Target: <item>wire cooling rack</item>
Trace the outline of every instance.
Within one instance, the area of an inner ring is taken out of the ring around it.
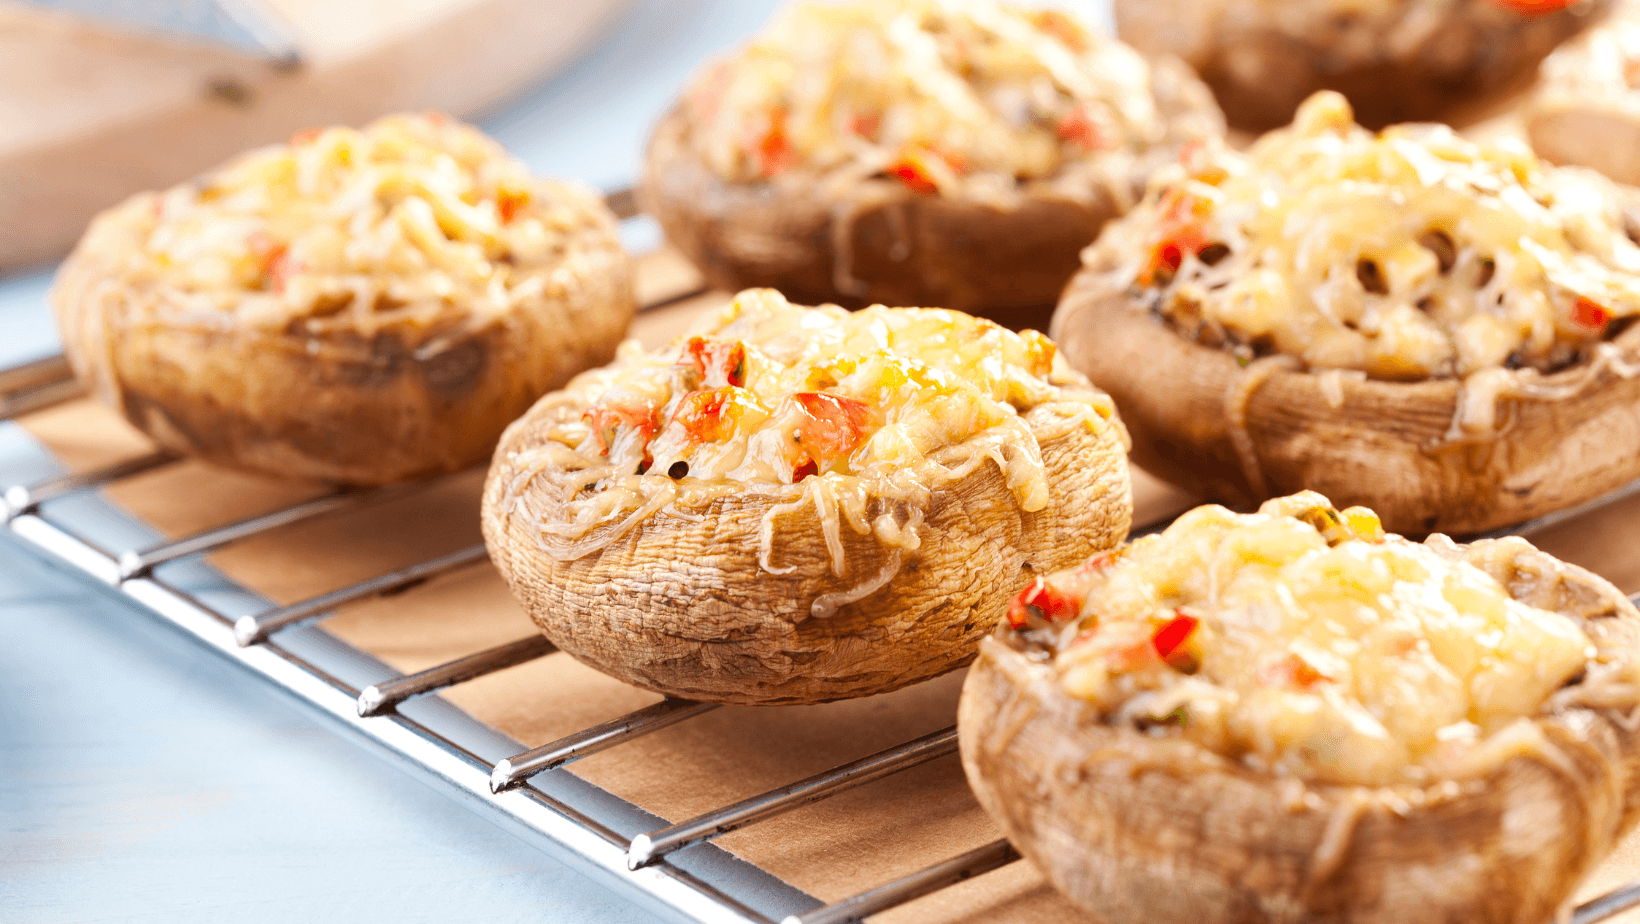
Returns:
[[[709,844],[716,838],[957,751],[954,725],[690,819],[670,824],[575,776],[548,772],[716,709],[714,705],[672,698],[530,750],[441,700],[436,692],[554,653],[552,643],[534,634],[410,674],[401,674],[317,625],[350,603],[403,591],[423,581],[487,561],[480,544],[287,605],[275,606],[242,590],[231,598],[251,612],[232,615],[184,580],[159,576],[155,569],[192,559],[280,528],[426,490],[430,483],[365,490],[342,489],[262,515],[167,542],[140,545],[90,533],[61,512],[78,498],[181,461],[167,452],[153,452],[90,471],[71,473],[4,489],[0,509],[7,532],[36,553],[129,600],[293,695],[360,741],[374,746],[506,827],[609,883],[649,909],[671,919],[752,924],[842,924],[856,921],[1021,859],[1008,842],[999,840],[828,905]],[[0,421],[76,398],[81,392],[61,356],[0,370]],[[1606,893],[1574,909],[1570,924],[1593,924],[1640,904],[1639,881]],[[1640,494],[1638,482],[1597,500],[1493,534],[1529,534]],[[642,310],[654,310],[704,293],[696,287],[653,295]],[[636,214],[629,191],[620,190],[607,199],[624,221]],[[1167,523],[1143,524],[1134,535],[1158,531]]]

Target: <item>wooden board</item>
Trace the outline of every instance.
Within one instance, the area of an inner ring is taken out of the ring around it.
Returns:
[[[116,31],[12,0],[0,2],[0,135],[0,271],[63,256],[95,213],[132,193],[177,183],[245,149],[285,139],[296,130],[332,124],[359,124],[388,111],[431,109],[471,118],[565,64],[629,6],[632,0],[265,0],[291,24],[304,62],[293,70],[203,43]]]

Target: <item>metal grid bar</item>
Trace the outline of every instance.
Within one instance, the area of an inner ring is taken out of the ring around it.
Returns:
[[[359,693],[357,704],[358,714],[363,717],[373,716],[394,708],[411,698],[461,683],[556,652],[557,648],[545,636],[536,635],[496,647],[388,682],[367,687]]]
[[[45,480],[29,486],[9,486],[4,493],[7,519],[32,511],[43,503],[86,491],[98,489],[108,484],[144,473],[179,461],[179,457],[169,452],[159,451],[82,473],[70,473]]]
[[[338,607],[376,595],[395,592],[484,558],[483,546],[471,547],[303,601],[234,620],[151,575],[160,564],[211,551],[274,529],[422,487],[415,485],[369,491],[343,491],[181,540],[114,555],[44,517],[41,505],[151,471],[178,460],[170,453],[158,452],[97,469],[6,489],[4,517],[13,534],[136,601],[419,768],[497,812],[504,821],[541,833],[596,869],[617,873],[644,898],[699,920],[770,924],[770,920],[710,883],[667,863],[667,855],[945,755],[956,750],[956,729],[949,728],[723,808],[628,839],[528,782],[534,776],[715,709],[715,705],[672,699],[491,764],[460,743],[396,711],[405,701],[555,652],[544,636],[522,639],[357,690],[268,640],[277,632],[322,618]],[[874,914],[1020,859],[1006,841],[997,841],[857,895],[786,919],[786,924],[838,924]],[[80,394],[60,356],[0,372],[0,420]],[[1573,910],[1572,924],[1592,924],[1640,904],[1640,882],[1599,897]],[[1594,501],[1489,535],[1519,534],[1548,528],[1640,493],[1639,481]],[[636,213],[630,190],[617,190],[605,200],[623,220]],[[661,296],[641,310],[663,307],[705,293],[698,287]],[[1134,537],[1165,529],[1166,519],[1134,528]]]
[[[436,576],[482,560],[487,561],[487,550],[480,544],[302,601],[255,614],[242,615],[234,624],[235,639],[240,646],[247,646],[261,642],[276,632],[320,618],[334,608],[369,597],[403,591]]]
[[[718,708],[717,704],[701,703],[668,697],[661,702],[616,719],[565,737],[542,746],[502,760],[495,765],[490,784],[492,793],[500,793],[535,775],[564,765]]]
[[[782,924],[844,924],[857,921],[1021,859],[1021,855],[1005,840],[998,840],[918,872],[841,901],[804,914],[788,917]]]
[[[955,752],[957,748],[957,730],[953,726],[732,805],[656,831],[638,835],[628,848],[628,868],[639,868],[675,851],[814,803],[861,785]]]
[[[162,543],[144,549],[122,552],[117,563],[122,580],[145,575],[154,568],[182,558],[207,553],[275,529],[361,506],[370,501],[378,501],[401,495],[423,485],[409,485],[363,491],[339,489],[330,494],[275,511],[173,541]]]

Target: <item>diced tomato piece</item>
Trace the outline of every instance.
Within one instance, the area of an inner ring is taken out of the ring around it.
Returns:
[[[307,144],[317,139],[323,130],[316,128],[310,128],[296,133],[292,135],[289,141],[290,146],[299,146]]]
[[[1332,681],[1331,679],[1317,670],[1296,653],[1289,653],[1265,671],[1264,678],[1266,682],[1277,685],[1307,689],[1319,683]]]
[[[707,388],[720,388],[726,386],[744,387],[746,380],[746,356],[743,342],[736,340],[731,341],[715,340],[697,336],[689,339],[679,360],[679,365],[693,369],[701,378],[703,386]]]
[[[1038,576],[1019,593],[1010,604],[1007,614],[1009,625],[1015,629],[1022,629],[1027,627],[1032,616],[1053,622],[1076,618],[1080,613],[1083,600],[1081,595],[1069,592],[1048,582],[1045,578]]]
[[[1530,16],[1543,15],[1564,9],[1570,5],[1573,0],[1492,0],[1497,4],[1513,11]]]
[[[442,112],[438,111],[426,111],[425,116],[426,120],[435,126],[442,127],[448,122],[448,116]]]
[[[1601,305],[1585,297],[1580,296],[1576,301],[1573,308],[1573,320],[1581,326],[1593,329],[1603,329],[1612,317],[1611,313]]]
[[[1187,673],[1194,673],[1199,667],[1199,656],[1188,643],[1199,626],[1199,619],[1176,609],[1174,617],[1154,630],[1151,641],[1159,657],[1170,666]]]
[[[925,163],[920,159],[908,155],[889,168],[889,173],[917,193],[926,194],[938,193],[938,188],[928,174]]]
[[[695,442],[701,443],[722,441],[734,435],[737,415],[734,388],[720,387],[688,393],[680,402],[673,418]]]
[[[1180,268],[1186,255],[1200,254],[1211,242],[1206,235],[1205,220],[1212,208],[1212,203],[1175,187],[1166,193],[1163,200],[1163,213],[1153,233],[1150,259],[1139,275],[1139,282],[1146,286],[1168,281]]]
[[[803,418],[794,429],[794,436],[798,444],[814,459],[820,462],[829,462],[851,454],[864,437],[866,428],[871,420],[871,407],[864,402],[853,398],[821,392],[801,392],[791,396]]]
[[[796,152],[785,129],[786,111],[778,108],[769,113],[766,129],[751,139],[748,152],[756,167],[759,176],[766,179],[779,175],[794,166],[797,160]]]
[[[1078,103],[1058,124],[1058,136],[1088,151],[1113,148],[1115,134],[1102,114],[1086,101]]]
[[[602,453],[607,453],[613,444],[616,436],[621,428],[634,428],[642,432],[646,445],[658,431],[658,409],[653,402],[646,401],[641,403],[595,405],[584,411],[583,418],[590,426]]]
[[[931,165],[936,158],[952,171],[959,174],[967,170],[966,160],[958,152],[943,152],[926,145],[912,145],[903,150],[898,161],[888,168],[888,173],[916,192],[924,194],[933,194],[939,192]]]
[[[521,210],[530,202],[529,192],[506,189],[501,189],[497,191],[496,199],[498,211],[503,223],[510,223],[517,214]]]

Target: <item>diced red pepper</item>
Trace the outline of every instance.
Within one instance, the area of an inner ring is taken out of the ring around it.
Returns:
[[[912,145],[903,150],[898,161],[888,168],[888,173],[916,192],[924,194],[933,194],[939,192],[930,165],[937,158],[955,173],[963,173],[966,169],[966,162],[959,153],[938,151],[925,145]]]
[[[760,177],[767,179],[781,174],[796,164],[797,159],[796,152],[785,130],[786,111],[778,108],[769,113],[766,129],[752,139],[749,151]]]
[[[1564,9],[1570,5],[1573,0],[1492,0],[1496,4],[1521,14],[1530,16],[1543,15]]]
[[[715,340],[697,336],[689,339],[679,360],[679,365],[693,369],[701,379],[705,388],[720,388],[726,386],[744,387],[746,380],[746,356],[743,342],[736,340],[729,341]]]
[[[635,428],[642,433],[646,445],[658,431],[658,409],[653,402],[646,401],[642,403],[595,405],[584,411],[583,418],[590,426],[602,453],[608,453],[620,428]]]
[[[1153,631],[1151,642],[1159,657],[1171,666],[1187,673],[1193,673],[1199,666],[1199,661],[1194,652],[1187,649],[1186,644],[1199,626],[1199,619],[1176,609],[1174,617]]]
[[[1187,255],[1199,254],[1212,243],[1206,235],[1205,220],[1211,209],[1211,202],[1174,187],[1166,193],[1163,200],[1163,213],[1153,233],[1153,242],[1149,259],[1137,280],[1143,285],[1152,285],[1169,280],[1178,271]]]
[[[1576,301],[1573,308],[1573,320],[1581,326],[1593,329],[1603,329],[1612,318],[1611,313],[1601,305],[1585,297],[1580,296]]]
[[[530,197],[528,191],[519,191],[507,189],[499,189],[497,193],[496,200],[498,212],[503,223],[510,223],[517,214],[521,210],[529,203]]]
[[[1058,124],[1058,136],[1088,151],[1107,149],[1114,147],[1114,133],[1104,117],[1089,102],[1078,102]]]
[[[693,440],[699,443],[722,441],[734,435],[736,413],[729,413],[736,409],[735,390],[726,386],[688,393],[680,402],[673,418]]]
[[[1032,616],[1051,622],[1061,621],[1075,618],[1079,615],[1083,601],[1080,595],[1068,592],[1038,576],[1019,593],[1010,604],[1007,614],[1009,625],[1016,630],[1026,628]]]
[[[798,483],[811,476],[818,474],[818,464],[811,458],[794,468],[792,479],[792,483]]]
[[[803,418],[794,429],[794,436],[798,444],[812,458],[820,462],[828,462],[850,455],[863,439],[871,417],[871,407],[864,402],[853,398],[821,392],[802,392],[793,395],[793,399]]]

